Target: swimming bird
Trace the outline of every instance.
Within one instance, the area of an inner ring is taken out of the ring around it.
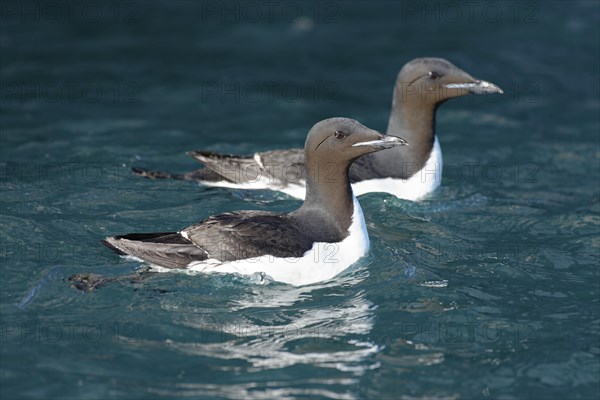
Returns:
[[[369,248],[369,240],[361,207],[352,191],[349,178],[349,168],[353,161],[364,155],[407,144],[406,140],[393,136],[384,136],[352,119],[332,118],[316,123],[309,132],[305,144],[306,199],[297,210],[287,213],[256,211],[238,211],[211,216],[198,223],[176,232],[140,234],[136,233],[105,238],[104,244],[120,254],[132,256],[164,269],[184,269],[207,273],[216,272],[246,274],[263,273],[278,281],[294,285],[304,285],[332,278],[366,254]]]
[[[446,60],[439,58],[417,58],[405,64],[398,74],[394,88],[391,111],[386,134],[405,138],[411,145],[406,148],[393,148],[362,157],[351,166],[349,176],[356,196],[372,192],[385,192],[402,199],[419,200],[437,188],[441,182],[443,162],[441,149],[436,133],[435,119],[438,106],[450,98],[471,94],[504,93],[498,86],[475,78]],[[296,198],[304,199],[306,179],[304,172],[304,153],[302,149],[290,149],[259,152],[245,156],[221,154],[200,150],[187,153],[203,164],[203,168],[185,174],[179,175],[133,168],[135,174],[154,179],[171,178],[197,181],[205,185],[242,189],[269,189],[283,192]]]

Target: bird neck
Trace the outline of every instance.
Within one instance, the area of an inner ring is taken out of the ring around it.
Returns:
[[[346,235],[351,224],[354,210],[353,195],[348,175],[349,164],[339,164],[331,162],[310,162],[306,163],[306,197],[304,203],[297,211],[297,215],[309,216],[313,224],[319,225],[319,230],[324,236],[333,238],[337,241]]]
[[[420,169],[424,165],[428,158],[434,145],[435,137],[436,114],[438,103],[427,102],[425,98],[418,94],[410,95],[406,96],[401,93],[397,93],[397,88],[395,89],[392,108],[387,130],[387,135],[393,135],[403,137],[409,144],[408,151],[396,150],[402,152],[403,163],[410,163],[407,167]],[[388,151],[379,153],[392,153]]]

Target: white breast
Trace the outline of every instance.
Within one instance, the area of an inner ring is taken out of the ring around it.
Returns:
[[[389,193],[401,199],[414,200],[420,199],[434,190],[441,184],[443,161],[441,149],[436,135],[433,148],[429,157],[423,168],[408,179],[388,178],[366,180],[352,184],[353,191],[356,196],[373,192],[380,192]]]
[[[338,243],[330,243],[318,242],[301,257],[281,258],[268,255],[255,258],[222,263],[218,260],[212,259],[201,262],[195,262],[188,265],[188,270],[206,273],[235,273],[245,275],[251,275],[261,271],[276,281],[282,282],[297,286],[306,285],[331,279],[357,261],[367,253],[370,245],[363,214],[360,205],[355,197],[353,197],[354,211],[348,237]]]

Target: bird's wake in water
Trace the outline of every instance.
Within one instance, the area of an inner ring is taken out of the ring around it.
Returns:
[[[455,210],[475,209],[485,206],[488,202],[488,198],[481,194],[477,193],[460,198],[454,199],[440,199],[441,193],[431,200],[427,199],[419,202],[408,201],[390,197],[384,200],[384,204],[391,206],[412,217],[426,221],[431,221],[431,214],[440,213]],[[438,190],[442,191],[443,188]]]
[[[20,309],[27,307],[44,288],[51,282],[55,280],[60,279],[63,275],[63,267],[57,266],[52,268],[46,273],[44,275],[36,285],[27,292],[27,293],[17,305]]]

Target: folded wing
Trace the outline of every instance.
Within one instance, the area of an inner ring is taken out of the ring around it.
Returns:
[[[313,241],[309,238],[294,224],[286,219],[290,218],[285,214],[267,213],[256,211],[242,211],[238,212],[222,214],[210,217],[179,232],[170,232],[143,234],[137,233],[107,238],[103,243],[120,254],[134,256],[147,262],[167,268],[186,268],[191,262],[201,262],[209,259],[222,262],[232,261],[268,255],[276,257],[300,257],[313,246]]]

